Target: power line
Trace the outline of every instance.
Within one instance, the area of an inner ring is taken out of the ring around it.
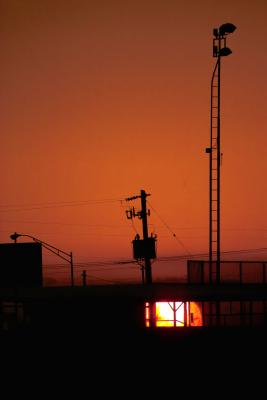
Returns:
[[[69,207],[74,207],[85,206],[95,204],[93,205],[110,203],[119,202],[123,200],[123,198],[109,198],[109,199],[87,200],[79,201],[59,202],[37,203],[26,204],[0,205],[0,212],[10,212],[25,211],[29,211],[43,209]]]
[[[121,281],[116,281],[108,279],[97,277],[99,276],[91,275],[92,274],[88,275],[87,273],[87,277],[92,278],[90,279],[94,279],[105,282],[112,284],[119,284],[120,282]],[[55,271],[57,272],[53,272],[53,276],[56,275],[61,275],[66,273],[63,271]],[[44,277],[44,281],[45,280],[49,277]]]
[[[265,251],[267,252],[267,248],[257,248],[253,249],[245,249],[235,250],[223,251],[220,253],[226,255],[235,254],[242,254],[257,253]],[[178,256],[168,256],[157,259],[157,261],[176,261],[188,259],[188,257],[189,256],[185,255]],[[191,258],[202,257],[207,257],[210,255],[207,253],[198,253],[196,254],[191,254]]]
[[[102,272],[116,270],[126,270],[126,268],[124,267],[118,266],[103,268],[91,268],[90,266],[86,265],[81,266],[73,264],[76,271],[79,271],[86,268],[87,269],[91,271],[100,271]],[[46,264],[45,266],[43,265],[44,266],[46,270],[54,268],[58,270],[59,269],[63,269],[67,270],[68,268],[68,264],[59,266],[58,265]],[[130,269],[139,269],[139,267],[135,266],[137,267],[129,267],[128,266],[127,271]]]
[[[122,197],[111,198],[95,199],[78,200],[66,201],[42,202],[35,203],[17,204],[0,204],[0,207],[17,207],[22,205],[27,207],[32,206],[60,205],[62,204],[64,205],[80,203],[103,202],[118,201],[122,201],[124,200],[124,196],[120,196]]]
[[[137,264],[136,260],[111,260],[109,261],[89,261],[75,263],[73,267],[84,268],[88,268],[91,270],[105,271],[119,269],[125,269],[120,265],[122,264],[124,265]],[[225,255],[236,254],[243,254],[254,253],[267,252],[267,247],[265,248],[244,249],[224,251],[221,253]],[[163,256],[156,259],[155,262],[179,261],[188,259],[188,254],[183,255]],[[68,266],[68,264],[46,264],[44,265],[46,268],[59,267],[64,268]],[[204,257],[208,257],[210,253],[197,253],[191,254],[191,258]],[[132,269],[138,268],[137,265],[136,267],[132,267]],[[96,267],[98,269],[90,269]],[[106,268],[110,266],[112,268]]]
[[[4,223],[28,224],[53,225],[72,226],[90,227],[95,228],[117,228],[118,226],[119,225],[111,224],[99,224],[79,223],[72,223],[56,221],[42,221],[22,220],[7,220],[1,219],[1,222]],[[119,228],[127,229],[123,226]]]
[[[183,248],[187,253],[189,255],[191,255],[187,248],[186,247],[183,243],[177,236],[176,234],[170,227],[163,219],[155,209],[149,201],[147,201],[149,205],[161,221],[164,225]]]

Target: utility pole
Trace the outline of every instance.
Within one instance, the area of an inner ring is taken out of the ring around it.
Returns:
[[[148,236],[148,227],[147,216],[151,214],[147,209],[146,198],[151,195],[145,192],[145,190],[141,190],[140,195],[134,196],[126,199],[126,201],[131,201],[140,198],[141,200],[141,211],[136,212],[133,207],[126,211],[127,218],[130,219],[137,217],[142,220],[143,240],[135,240],[137,246],[138,244],[137,251],[138,255],[135,258],[144,260],[144,269],[142,265],[142,278],[143,283],[150,284],[152,283],[152,279],[151,258],[155,258],[153,255],[154,251],[151,252],[151,248],[150,247],[152,243],[152,251],[153,249],[153,244],[155,247],[155,238]]]
[[[86,278],[87,278],[86,270],[83,270],[82,273],[82,284],[83,286],[87,286]]]
[[[146,197],[149,196],[144,190],[141,190],[141,216],[143,228],[143,237],[144,243],[148,243],[148,231],[147,214]],[[148,252],[145,252],[145,275],[146,283],[152,283],[152,279],[151,262],[149,257]]]
[[[69,255],[70,256],[70,260],[71,274],[71,285],[73,288],[74,284],[74,277],[73,262],[73,254],[71,251]]]
[[[144,262],[141,267],[142,275],[142,283],[148,284],[152,284],[152,278],[151,259],[156,259],[156,250],[155,248],[156,236],[151,235],[151,237],[148,236],[148,225],[147,218],[150,214],[150,212],[147,208],[147,197],[151,195],[146,193],[145,190],[141,190],[140,195],[131,197],[126,199],[126,201],[130,201],[141,198],[141,211],[136,212],[133,207],[126,211],[126,215],[128,219],[133,219],[135,216],[142,220],[143,239],[137,234],[133,242],[133,246],[134,258],[138,260],[143,260]],[[156,326],[156,301],[149,301],[149,318],[151,328]]]

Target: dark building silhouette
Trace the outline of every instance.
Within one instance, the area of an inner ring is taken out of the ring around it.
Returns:
[[[55,344],[68,337],[68,343],[87,343],[89,339],[97,346],[107,349],[133,351],[133,344],[138,347],[138,354],[142,354],[149,348],[153,351],[160,347],[171,352],[191,351],[192,347],[207,349],[217,344],[231,346],[244,346],[248,343],[256,343],[258,353],[264,347],[267,327],[267,307],[266,262],[221,264],[221,284],[210,282],[209,263],[205,261],[188,261],[188,283],[164,283],[92,286],[42,287],[42,263],[41,244],[32,243],[0,245],[1,265],[0,302],[0,338],[15,337],[46,341],[49,336]]]
[[[12,288],[35,287],[42,287],[42,247],[40,243],[9,243],[5,244],[0,244],[0,288]]]

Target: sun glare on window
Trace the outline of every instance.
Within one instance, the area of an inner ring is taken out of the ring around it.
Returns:
[[[157,327],[179,327],[198,326],[202,326],[202,320],[201,307],[197,303],[193,302],[162,302],[150,303],[146,302],[145,305],[145,326],[148,327],[152,326]]]

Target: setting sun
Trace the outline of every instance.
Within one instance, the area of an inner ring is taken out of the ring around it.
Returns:
[[[186,303],[178,302],[159,302],[161,303],[156,303],[156,326],[167,326],[184,326],[184,308],[186,307]]]
[[[153,304],[146,302],[145,309],[145,313],[146,327],[154,326],[159,327],[173,327],[196,326],[203,326],[202,315],[201,310],[198,304],[194,302],[157,302]],[[155,316],[155,321],[153,321],[153,312]],[[154,311],[152,312],[152,308]]]

